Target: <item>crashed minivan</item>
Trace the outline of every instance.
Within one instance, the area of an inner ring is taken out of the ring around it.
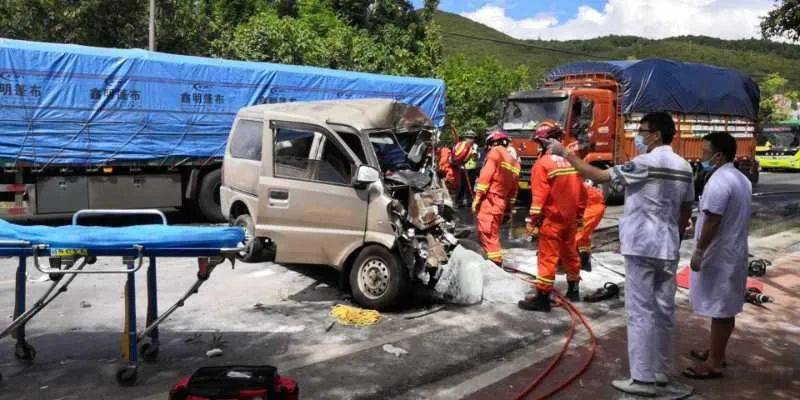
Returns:
[[[469,249],[480,250],[476,243],[458,238],[468,236],[468,231],[457,231],[450,195],[435,175],[433,148],[436,131],[430,118],[419,108],[393,100],[369,99],[282,103],[251,106],[240,110],[233,125],[224,157],[221,196],[222,212],[230,222],[247,230],[247,245],[240,258],[248,262],[270,260],[284,264],[310,264],[334,267],[343,273],[341,282],[349,286],[356,301],[364,307],[382,309],[395,305],[407,295],[414,280],[433,286],[452,251],[460,243]]]

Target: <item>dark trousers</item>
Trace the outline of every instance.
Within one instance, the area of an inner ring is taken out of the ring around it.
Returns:
[[[458,190],[456,196],[456,204],[461,205],[466,204],[467,206],[471,206],[472,200],[472,191],[474,190],[474,186],[478,173],[478,169],[472,169],[470,170],[461,170],[465,173],[460,174],[461,178],[458,186]]]

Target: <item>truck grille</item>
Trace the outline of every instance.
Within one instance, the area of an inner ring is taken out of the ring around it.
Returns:
[[[531,178],[531,171],[534,164],[536,160],[536,157],[528,156],[520,156],[521,171],[520,176],[520,181],[529,182]]]

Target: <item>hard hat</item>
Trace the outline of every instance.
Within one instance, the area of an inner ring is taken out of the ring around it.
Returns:
[[[490,143],[503,140],[507,140],[510,138],[509,137],[505,132],[501,131],[492,131],[487,137],[485,142]]]
[[[541,122],[537,127],[534,134],[534,138],[539,139],[548,139],[554,137],[560,136],[562,132],[560,125],[555,121],[547,119]]]
[[[469,139],[473,139],[477,137],[477,135],[473,130],[469,130],[462,134],[463,139],[464,138]]]

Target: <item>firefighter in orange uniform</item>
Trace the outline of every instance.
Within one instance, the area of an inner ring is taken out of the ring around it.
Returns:
[[[504,215],[513,208],[516,199],[520,169],[520,164],[507,150],[510,139],[504,132],[496,131],[489,134],[485,143],[490,147],[476,184],[472,209],[476,217],[478,231],[481,246],[486,252],[489,259],[499,266],[502,265],[503,255],[500,240],[500,229]]]
[[[447,146],[444,146],[439,149],[438,158],[438,166],[440,178],[444,179],[447,189],[451,191],[455,190],[457,187],[459,177],[457,172],[453,167],[451,163],[452,152],[451,148]]]
[[[587,271],[591,271],[591,251],[592,249],[591,236],[594,231],[602,220],[606,208],[604,197],[602,191],[590,184],[591,180],[584,183],[587,193],[587,204],[584,212],[583,225],[583,229],[579,230],[577,234],[576,241],[581,263],[581,269]]]
[[[477,168],[477,146],[475,143],[477,135],[474,131],[470,130],[461,135],[463,139],[455,144],[451,159],[451,165],[458,171],[459,181],[455,200],[458,207],[468,206],[473,199],[473,190],[472,186],[475,179],[474,172]]]
[[[527,310],[548,312],[551,308],[550,299],[559,260],[567,275],[568,286],[567,297],[570,301],[579,301],[580,263],[575,240],[578,229],[582,227],[582,219],[586,205],[587,193],[581,177],[568,161],[559,156],[540,151],[540,155],[533,168],[531,181],[532,201],[527,227],[529,235],[538,237],[538,269],[536,281],[536,295],[527,297],[518,303],[519,307]],[[539,124],[535,133],[535,139],[562,139],[562,130],[555,121],[546,120]]]

